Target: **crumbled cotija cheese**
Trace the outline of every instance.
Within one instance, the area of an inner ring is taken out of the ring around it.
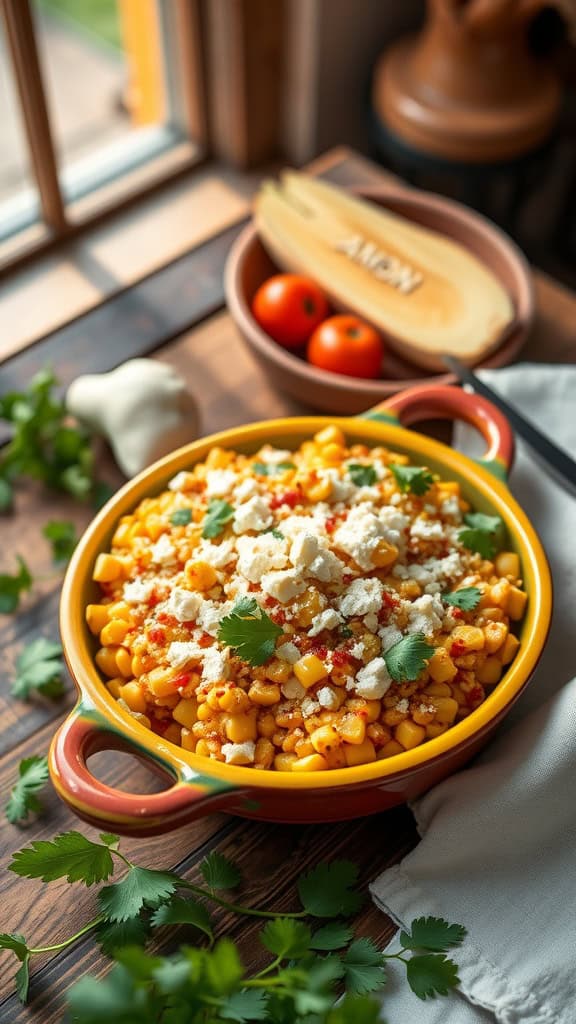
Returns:
[[[427,636],[431,636],[437,630],[441,628],[445,610],[441,600],[437,595],[424,594],[412,602],[408,607],[409,621],[406,630],[411,633],[423,633]]]
[[[153,546],[151,550],[151,558],[152,562],[165,566],[172,566],[177,560],[177,554],[175,548],[167,534],[162,534]]]
[[[286,566],[288,560],[286,552],[287,544],[286,540],[279,540],[271,534],[263,534],[255,537],[243,535],[239,537],[236,545],[238,554],[237,570],[251,582],[255,583],[259,582],[264,574],[274,569],[280,569]]]
[[[195,619],[204,600],[200,594],[176,587],[171,592],[166,607],[167,613],[173,616],[180,622],[185,622]]]
[[[206,495],[210,498],[222,498],[230,493],[237,479],[236,473],[230,470],[224,470],[216,469],[208,471],[206,478]]]
[[[245,741],[242,743],[226,743],[222,745],[222,752],[224,756],[227,764],[244,765],[253,763],[255,756],[255,745],[254,741]]]
[[[146,580],[137,579],[124,584],[122,595],[124,600],[130,603],[139,603],[148,601],[155,588],[157,581],[156,579]]]
[[[285,661],[291,664],[293,664],[300,659],[300,652],[297,646],[291,642],[286,642],[276,648],[276,656]]]
[[[382,657],[376,657],[359,671],[356,676],[355,683],[355,689],[357,694],[370,700],[379,699],[387,692],[392,683],[392,680],[388,672],[385,661]]]
[[[343,597],[339,599],[339,608],[342,614],[347,617],[366,615],[370,612],[377,612],[381,607],[382,603],[383,583],[376,577],[356,579],[352,581]]]
[[[297,569],[286,569],[288,570],[273,571],[264,575],[261,580],[261,586],[263,591],[282,603],[286,603],[292,600],[300,594],[306,589],[306,581],[302,579]]]
[[[255,495],[247,501],[241,504],[236,509],[233,524],[233,529],[236,534],[244,533],[250,530],[261,531],[271,526],[273,522],[273,518],[268,504],[260,495]]]
[[[313,637],[317,635],[323,630],[334,630],[342,621],[342,617],[334,608],[328,608],[317,614],[312,621],[311,627],[308,631],[308,636]]]

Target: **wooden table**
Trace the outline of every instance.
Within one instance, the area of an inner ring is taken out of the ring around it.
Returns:
[[[168,268],[0,367],[0,391],[25,386],[31,372],[50,361],[64,384],[82,370],[104,370],[153,346],[151,326],[165,325],[165,337],[176,334],[179,316],[203,322],[154,352],[182,373],[199,399],[204,434],[239,424],[303,411],[295,402],[271,390],[259,368],[240,341],[226,312],[214,312],[223,302],[221,286],[222,260],[236,230],[225,233]],[[197,863],[214,848],[236,859],[246,877],[242,896],[263,908],[285,910],[293,905],[293,882],[303,869],[319,860],[346,857],[358,863],[364,882],[403,856],[418,842],[413,820],[405,807],[375,817],[341,824],[292,827],[254,823],[220,815],[205,818],[164,838],[123,840],[123,849],[142,865],[174,869],[190,880],[198,877]],[[37,584],[17,615],[3,617],[0,627],[5,667],[0,705],[0,789],[4,803],[22,758],[46,752],[54,730],[75,699],[71,682],[65,699],[56,704],[38,700],[20,703],[8,695],[15,659],[24,646],[40,634],[56,639],[59,577]],[[21,932],[37,946],[54,943],[75,932],[94,914],[95,898],[82,886],[21,880],[4,869],[0,874],[1,930]],[[64,995],[71,983],[86,972],[102,974],[107,966],[90,936],[62,955],[34,960],[30,1007],[23,1011],[13,993],[14,959],[6,953],[1,959],[0,1022],[60,1022]],[[15,551],[24,553],[39,575],[50,571],[49,552],[41,536],[41,526],[50,518],[73,518],[81,528],[89,521],[89,510],[25,484],[20,490],[15,514],[2,521],[1,570],[13,571]],[[535,274],[539,316],[525,352],[526,358],[560,362],[576,360],[576,297],[539,273]],[[24,830],[2,822],[2,866],[6,867],[11,853],[32,840],[50,838],[61,831],[78,828],[92,835],[50,791],[44,799],[45,812]],[[108,784],[144,794],[159,780],[128,756],[107,753],[95,756],[90,766]],[[381,181],[385,172],[347,150],[336,150],[320,160],[313,168],[340,183],[361,184]],[[368,902],[357,921],[357,931],[385,944],[395,927]],[[224,914],[219,917],[220,929],[239,939],[247,966],[257,958],[252,926]],[[108,480],[120,479],[105,452],[99,453]]]

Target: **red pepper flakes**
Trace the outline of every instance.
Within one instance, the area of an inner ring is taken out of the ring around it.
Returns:
[[[283,609],[279,608],[272,612],[270,618],[278,625],[284,625],[286,621],[286,615]]]
[[[180,674],[173,679],[172,682],[175,689],[185,688],[189,683],[193,675],[189,672],[185,672]]]
[[[466,651],[466,647],[463,641],[457,640],[452,643],[450,650],[451,657],[459,657],[464,655]]]
[[[349,652],[345,649],[341,648],[336,648],[332,653],[332,660],[335,667],[342,667],[349,662],[351,656]]]
[[[267,596],[264,601],[264,604],[268,607],[272,607],[276,605],[277,603],[276,599],[270,596]]]
[[[397,608],[399,604],[399,597],[388,592],[389,591],[384,590],[382,595],[383,601],[389,608]]]
[[[327,533],[332,534],[336,527],[337,521],[335,516],[329,516],[325,521],[325,528]]]
[[[480,684],[476,684],[471,689],[466,696],[466,701],[469,707],[474,707],[479,706],[483,702],[485,694],[483,688]]]
[[[150,607],[154,607],[159,604],[162,599],[160,595],[155,591],[153,591],[148,599],[148,604]]]
[[[322,660],[326,659],[328,654],[327,646],[317,643],[313,643],[311,646],[310,651],[315,655]]]
[[[456,607],[452,607],[451,609],[451,613],[454,618],[461,619],[464,617],[464,613],[462,609]]]
[[[277,509],[284,505],[286,505],[293,509],[298,504],[302,502],[302,493],[298,490],[289,490],[273,496],[270,501],[270,509],[273,510]]]
[[[203,648],[209,647],[213,642],[213,637],[209,634],[207,632],[203,632],[201,636],[198,641],[199,646]]]
[[[149,641],[155,644],[164,644],[166,641],[166,635],[164,629],[157,627],[155,627],[148,630],[148,637]]]

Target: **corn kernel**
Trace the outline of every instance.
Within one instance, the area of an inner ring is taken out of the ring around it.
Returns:
[[[394,733],[396,740],[407,750],[411,749],[422,743],[426,736],[426,729],[422,726],[415,723],[407,719],[396,726]]]
[[[314,730],[310,736],[310,740],[316,752],[322,754],[340,745],[341,741],[340,735],[332,725],[323,725]]]
[[[137,682],[132,681],[124,684],[120,688],[120,695],[132,711],[143,713],[146,711],[147,704],[144,690]]]
[[[277,724],[274,716],[270,713],[263,713],[258,718],[257,725],[258,733],[262,736],[269,738],[273,736],[277,728]]]
[[[274,768],[278,771],[292,771],[293,766],[298,760],[296,754],[290,753],[278,753],[274,759]]]
[[[507,602],[511,586],[508,580],[502,579],[490,588],[491,604],[495,605],[500,608],[506,609]]]
[[[300,658],[293,666],[293,671],[301,685],[308,688],[327,676],[328,672],[323,662],[315,654],[307,654]]]
[[[126,521],[121,520],[112,537],[112,547],[128,547],[130,544],[130,529],[133,522],[132,517],[128,517]]]
[[[496,573],[500,576],[511,576],[514,578],[518,578],[520,574],[520,560],[518,555],[514,552],[507,552],[503,551],[498,554],[495,559],[495,567]]]
[[[491,621],[484,627],[485,641],[485,648],[488,654],[493,654],[502,646],[508,634],[508,626],[504,623]]]
[[[309,588],[298,603],[296,615],[297,624],[303,627],[310,626],[314,618],[323,609],[323,603],[319,592],[314,588]]]
[[[445,684],[454,678],[457,674],[458,670],[445,648],[439,646],[428,663],[428,669],[430,676],[435,683],[440,684]]]
[[[103,673],[111,678],[118,677],[118,668],[116,662],[116,655],[119,648],[109,647],[104,647],[99,649],[95,657],[95,661],[98,667]]]
[[[345,446],[345,437],[341,429],[333,424],[322,429],[314,435],[314,439],[318,444],[322,446],[334,443],[341,447]]]
[[[109,646],[113,644],[121,644],[130,628],[129,624],[125,621],[121,619],[111,619],[104,627],[100,635],[100,641],[103,646]]]
[[[174,744],[179,745],[181,744],[181,727],[177,723],[173,722],[168,725],[168,726],[164,734],[163,739]]]
[[[196,744],[195,751],[194,751],[197,755],[206,757],[210,757],[210,748],[207,741],[204,739],[199,739]]]
[[[476,679],[481,683],[485,685],[495,685],[500,679],[502,672],[502,663],[497,657],[487,657],[483,664],[476,667]]]
[[[163,697],[174,693],[174,672],[171,668],[155,667],[148,675],[148,686],[153,695],[159,697]]]
[[[433,682],[426,686],[425,690],[425,694],[440,696],[446,696],[450,697],[452,694],[452,689],[447,683]]]
[[[326,500],[330,495],[332,491],[332,481],[328,477],[303,484],[303,491],[307,498],[312,502],[320,502]]]
[[[517,621],[523,617],[527,601],[527,593],[514,586],[513,585],[510,589],[506,602],[505,609],[512,620]]]
[[[405,748],[395,739],[392,739],[383,746],[379,752],[378,759],[381,759],[397,755],[398,754],[403,753]]]
[[[372,553],[371,558],[374,566],[378,568],[386,568],[394,563],[398,556],[398,549],[395,545],[391,544],[384,540],[379,540]]]
[[[374,761],[376,760],[376,751],[374,745],[370,739],[366,738],[362,743],[353,745],[345,743],[343,749],[347,766],[353,766]]]
[[[107,687],[112,696],[116,699],[119,699],[121,695],[121,688],[125,683],[124,678],[118,677],[109,680],[106,684]]]
[[[199,722],[205,722],[211,720],[214,716],[214,712],[206,702],[198,705],[197,712],[197,718]]]
[[[263,706],[270,706],[276,704],[280,701],[280,687],[276,684],[265,684],[257,680],[253,682],[248,691],[248,695],[252,703]]]
[[[123,565],[119,558],[111,554],[101,553],[97,557],[92,577],[96,582],[110,582],[119,578],[122,573]]]
[[[115,661],[118,672],[123,676],[129,680],[132,676],[132,658],[130,652],[124,647],[119,647],[116,652]]]
[[[447,731],[449,727],[448,723],[435,722],[429,723],[426,727],[426,734],[428,739],[436,738],[438,736]]]
[[[326,770],[328,766],[326,759],[319,753],[316,753],[300,759],[296,759],[292,764],[291,769],[293,772],[316,771]]]
[[[338,731],[339,735],[344,742],[351,744],[360,744],[364,741],[366,730],[366,720],[352,713],[344,715],[338,726]]]
[[[192,588],[203,592],[211,589],[217,581],[217,576],[215,571],[212,566],[205,562],[198,560],[186,563],[185,570],[187,581]]]
[[[109,621],[109,605],[95,604],[89,604],[86,609],[86,622],[92,634],[98,635]]]
[[[279,659],[274,659],[265,669],[266,678],[273,682],[281,685],[287,682],[292,674],[291,666],[288,662],[282,661]]]
[[[196,740],[191,731],[184,727],[183,727],[181,731],[181,738],[180,742],[183,749],[194,753],[196,746]]]
[[[136,654],[132,657],[131,668],[132,675],[137,678],[149,670],[153,667],[153,660],[147,655]]]
[[[463,648],[462,654],[467,654],[476,651],[483,650],[485,643],[485,637],[481,628],[473,626],[464,625],[455,627],[452,632],[450,639],[452,643],[456,643]]]
[[[239,686],[230,687],[218,698],[218,705],[221,710],[229,712],[233,714],[241,714],[249,710],[250,706],[250,699],[245,691]]]
[[[252,715],[232,715],[226,719],[225,728],[226,735],[228,740],[233,743],[241,743],[252,740],[256,740],[257,736],[256,718]]]
[[[451,697],[433,696],[429,698],[429,703],[436,708],[436,716],[438,721],[443,723],[452,724],[456,717],[459,708],[458,701]]]
[[[375,723],[378,719],[381,712],[381,704],[380,700],[367,700],[365,705],[367,714],[365,720],[366,724]]]
[[[520,645],[518,638],[513,634],[509,633],[502,647],[499,652],[499,658],[502,664],[505,665],[509,664],[514,658]]]
[[[191,729],[192,725],[197,721],[197,715],[198,705],[196,699],[180,699],[178,703],[173,710],[172,715],[176,722],[187,729]]]

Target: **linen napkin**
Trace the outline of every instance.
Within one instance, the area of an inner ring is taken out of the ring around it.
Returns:
[[[558,485],[520,440],[510,488],[537,529],[549,556],[555,589],[555,606],[549,642],[531,683],[486,750],[467,768],[443,782],[411,806],[422,841],[401,863],[384,872],[370,886],[374,902],[403,927],[422,914],[440,916],[467,927],[467,937],[452,955],[459,965],[460,991],[423,1004],[411,993],[395,967],[382,1010],[390,1024],[576,1024],[576,682],[576,558],[576,497]],[[571,454],[576,454],[576,367],[525,364],[503,370],[482,372],[479,376],[506,397]],[[469,429],[458,425],[454,446],[476,455]]]

